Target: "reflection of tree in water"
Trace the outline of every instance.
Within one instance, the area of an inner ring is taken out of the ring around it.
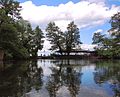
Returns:
[[[3,64],[2,68],[0,68],[0,97],[20,97],[27,92],[29,92],[32,88],[37,89],[39,89],[42,85],[42,68],[37,68],[37,65],[35,61],[30,61],[28,62],[16,62]]]
[[[47,89],[49,93],[50,97],[56,97],[56,94],[58,90],[60,87],[61,86],[62,86],[61,80],[62,82],[61,78],[61,74],[62,64],[61,62],[60,66],[56,67],[51,67],[50,69],[52,70],[52,74],[49,76],[49,80],[47,84]]]
[[[97,84],[101,84],[107,81],[110,83],[110,87],[113,89],[114,93],[114,97],[120,97],[120,61],[118,62],[119,61],[115,62],[117,61],[111,62],[112,61],[109,61],[105,62],[97,62],[96,65],[96,72],[94,74],[94,79]]]
[[[30,87],[35,89],[38,90],[39,90],[43,83],[42,81],[43,71],[41,67],[39,68],[38,68],[36,63],[38,62],[36,61],[31,61],[28,68],[27,73],[28,77],[27,81],[28,79],[27,83],[28,81],[29,85],[32,85]]]
[[[79,93],[81,80],[81,74],[79,70],[79,72],[74,69],[74,67],[71,67],[70,62],[69,64],[69,60],[68,59],[67,64],[63,64],[63,61],[61,61],[61,64],[56,64],[56,65],[55,67],[51,67],[52,73],[49,78],[49,80],[47,84],[47,89],[50,95],[50,97],[56,97],[57,95],[57,93],[62,86],[68,87],[66,88],[69,90],[71,97],[77,97],[75,96]]]

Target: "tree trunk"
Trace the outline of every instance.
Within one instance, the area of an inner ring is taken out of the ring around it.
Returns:
[[[33,53],[32,57],[35,58],[37,58],[38,57],[37,52],[38,52],[38,48],[36,48],[33,52]]]
[[[66,52],[67,50],[67,56],[69,56],[71,51],[71,47],[68,46]]]
[[[0,50],[0,60],[3,60],[4,56],[4,51],[2,50]]]
[[[59,48],[60,54],[63,55],[61,46],[60,46],[58,42],[57,44]]]
[[[70,54],[70,52],[67,52],[67,56],[71,55]]]

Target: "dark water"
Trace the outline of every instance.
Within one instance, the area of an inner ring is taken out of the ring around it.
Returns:
[[[110,61],[96,60],[98,61],[92,60],[39,60],[35,61],[29,61],[9,62],[0,62],[0,97],[120,97],[120,61],[116,60]]]

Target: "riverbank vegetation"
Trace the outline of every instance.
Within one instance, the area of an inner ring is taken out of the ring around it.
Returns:
[[[18,2],[13,0],[1,0],[0,3],[0,59],[4,59],[1,56],[5,55],[4,56],[5,59],[26,59],[31,57],[36,59],[38,50],[42,50],[45,36],[39,26],[32,28],[31,24],[27,21],[22,18],[20,14],[21,9],[22,9]],[[63,55],[63,52],[66,52],[66,55],[70,55],[71,52],[76,49],[76,47],[82,43],[80,40],[80,31],[76,24],[73,21],[68,24],[66,31],[61,31],[61,30],[54,22],[50,22],[47,26],[46,29],[46,33],[47,31],[46,37],[50,42],[51,46],[51,50],[55,51],[59,51],[60,54]],[[101,34],[100,32],[94,33],[93,38],[93,44],[96,44],[95,51],[96,51],[98,56],[108,58],[120,58],[120,14],[119,12],[112,16],[111,18],[111,22],[110,20],[111,25],[111,29],[109,31],[108,29],[108,34],[106,35]]]
[[[98,46],[94,49],[99,53],[97,54],[103,57],[110,58],[120,58],[120,12],[118,12],[118,13],[111,17],[110,24],[111,22],[111,29],[108,30],[108,34],[104,35],[103,36],[100,32],[94,33],[93,38],[93,44],[97,44]]]
[[[41,30],[38,25],[35,29],[32,29],[31,24],[27,21],[23,20],[20,14],[21,7],[17,1],[11,0],[1,0],[0,3],[0,49],[4,55],[5,58],[16,59],[25,59],[31,57],[37,57],[37,55],[38,49],[42,49],[43,45],[43,34],[42,30]],[[3,55],[2,53],[1,55]]]

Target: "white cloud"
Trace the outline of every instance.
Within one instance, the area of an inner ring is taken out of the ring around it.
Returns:
[[[94,33],[101,32],[103,32],[103,30],[101,29],[96,30]]]
[[[94,30],[93,34],[96,33],[100,32],[101,33],[104,31],[101,29],[99,29],[95,31]]]
[[[98,1],[96,0],[88,0],[86,1],[81,1],[77,3],[74,3],[71,1],[65,4],[61,4],[57,6],[50,6],[44,5],[38,6],[32,3],[32,1],[27,1],[23,3],[21,3],[21,5],[23,9],[21,12],[22,17],[26,20],[30,21],[32,24],[33,25],[41,25],[39,26],[43,29],[45,29],[46,25],[51,21],[55,21],[57,25],[61,28],[65,30],[65,29],[67,25],[70,21],[75,21],[79,28],[92,27],[98,25],[104,24],[107,20],[109,20],[111,16],[120,10],[120,6],[116,6],[108,7],[104,2],[102,3],[90,3],[93,1]],[[101,0],[103,1],[105,1],[105,0]]]
[[[40,56],[43,55],[41,56],[45,55],[49,55],[53,52],[49,50],[51,46],[50,42],[45,38],[44,41],[43,49],[40,51],[38,51],[38,56]]]
[[[94,33],[98,33],[99,32],[104,35],[105,34],[106,35],[110,35],[110,32],[109,34],[108,30],[99,29],[93,32],[93,34],[94,36]]]
[[[43,51],[46,50],[50,49],[51,46],[50,43],[46,38],[44,41],[44,45],[43,49],[44,47]]]
[[[103,33],[104,32],[103,29],[99,29],[95,31],[94,30],[92,37],[94,36],[94,33],[99,33],[97,32]]]
[[[68,23],[72,22],[70,21],[75,21],[75,22],[78,26],[81,30],[81,28],[92,27],[103,24],[110,19],[111,16],[116,13],[120,10],[120,6],[117,6],[113,5],[110,7],[105,4],[105,0],[84,0],[77,3],[74,3],[71,1],[65,4],[61,4],[57,6],[52,6],[42,5],[38,6],[32,3],[34,2],[30,1],[27,1],[23,3],[21,3],[22,9],[21,14],[23,18],[24,19],[30,21],[30,22],[32,25],[33,26],[39,25],[42,30],[45,30],[45,28],[50,21],[55,21],[56,25],[57,25],[63,30],[65,30]],[[45,41],[44,46],[44,47],[43,51],[49,49],[50,47],[50,45],[48,41]],[[87,49],[92,49],[93,47],[92,45],[88,45],[84,44],[83,46],[82,44],[82,48]]]

